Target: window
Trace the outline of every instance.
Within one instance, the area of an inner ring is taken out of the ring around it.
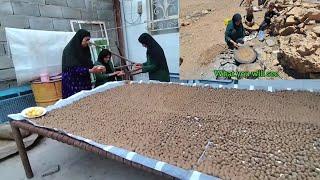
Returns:
[[[148,29],[152,35],[153,34],[165,33],[178,32],[179,30],[179,0],[149,0],[150,13],[149,14]]]

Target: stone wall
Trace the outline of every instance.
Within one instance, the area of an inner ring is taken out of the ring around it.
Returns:
[[[0,0],[0,89],[16,86],[15,73],[9,51],[4,28],[6,27],[41,30],[58,31],[72,31],[71,29],[70,20],[86,20],[103,21],[106,23],[107,29],[114,28],[115,25],[112,0]],[[117,52],[115,45],[117,38],[117,34],[115,28],[107,31],[112,50]],[[97,37],[101,36],[96,32],[101,28],[96,26],[85,26],[84,28],[90,31],[93,37]]]

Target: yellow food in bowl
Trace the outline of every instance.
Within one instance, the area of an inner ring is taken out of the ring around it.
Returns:
[[[26,113],[26,116],[31,117],[29,118],[36,117],[42,115],[42,114],[44,111],[44,110],[39,108],[33,107],[34,108],[30,108]]]

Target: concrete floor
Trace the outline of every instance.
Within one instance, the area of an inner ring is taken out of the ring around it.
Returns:
[[[113,180],[124,180],[128,179],[133,180],[153,180],[162,179],[159,177],[125,165],[116,161],[100,157],[95,154],[89,153],[85,151],[59,142],[49,139],[43,139],[28,151],[28,155],[34,174],[34,180],[68,180],[72,179],[81,180],[100,180],[104,179]],[[0,161],[0,173],[1,177],[0,179],[17,180],[27,179],[25,175],[24,170],[19,155],[16,154],[6,159]],[[60,165],[60,171],[54,174],[44,177],[40,176],[51,167],[56,165]]]

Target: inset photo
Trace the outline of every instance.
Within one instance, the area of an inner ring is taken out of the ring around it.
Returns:
[[[288,80],[301,79],[320,79],[320,2],[316,0],[229,0],[222,1],[202,0],[180,0],[180,79],[185,80],[250,79],[265,79],[269,80],[282,79]]]

